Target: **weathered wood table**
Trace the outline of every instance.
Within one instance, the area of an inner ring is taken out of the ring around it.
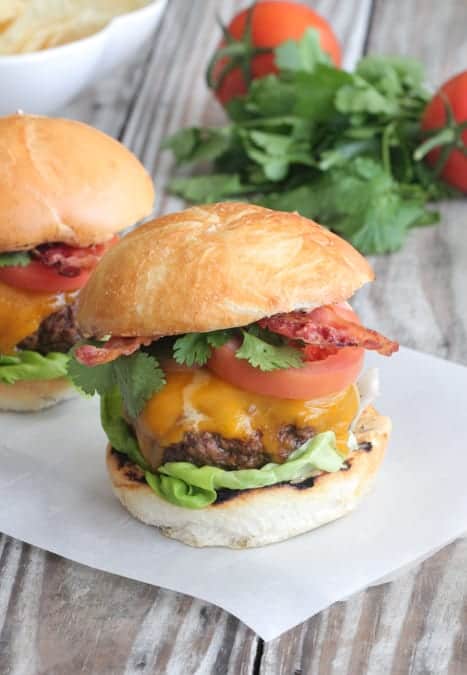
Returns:
[[[467,672],[467,540],[457,541],[394,582],[371,588],[335,605],[267,645],[231,615],[213,606],[181,595],[89,569],[0,535],[0,673],[17,675],[95,673],[101,675],[127,673],[181,674],[342,675],[372,674],[463,675]],[[179,208],[179,202],[164,193],[174,167],[170,153],[158,151],[162,137],[189,123],[220,123],[223,114],[205,88],[203,76],[207,60],[217,40],[216,12],[227,18],[246,2],[231,0],[171,0],[162,24],[152,43],[140,53],[139,61],[116,72],[76,100],[62,113],[95,125],[125,142],[143,161],[156,180],[158,213]],[[374,325],[403,344],[467,364],[467,203],[451,203],[443,209],[443,225],[414,232],[402,252],[374,260],[378,280],[357,296],[357,308],[367,325]],[[310,4],[331,21],[345,48],[346,65],[351,66],[363,52],[409,54],[424,61],[433,86],[467,66],[467,0],[310,0]]]

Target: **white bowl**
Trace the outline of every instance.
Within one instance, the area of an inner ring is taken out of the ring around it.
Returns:
[[[57,47],[30,53],[0,56],[0,115],[10,114],[20,109],[28,113],[47,114],[69,102],[79,91],[116,66],[124,62],[138,52],[144,42],[152,33],[161,19],[167,0],[154,0],[151,4],[138,10],[116,17],[100,31],[86,38]]]

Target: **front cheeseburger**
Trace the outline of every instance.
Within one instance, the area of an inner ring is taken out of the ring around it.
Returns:
[[[74,391],[66,377],[67,353],[79,338],[75,321],[75,303],[77,294],[86,282],[92,269],[103,255],[117,240],[115,233],[133,224],[151,212],[154,195],[151,179],[137,159],[121,144],[97,130],[75,121],[18,114],[0,119],[0,201],[2,216],[0,226],[0,409],[20,411],[44,408],[69,397]]]
[[[389,356],[398,345],[363,325],[345,300],[374,276],[368,264],[350,245],[317,224],[298,215],[239,203],[220,203],[168,215],[139,227],[110,251],[93,274],[80,299],[78,319],[82,333],[92,340],[77,348],[69,370],[76,384],[88,393],[100,392],[102,422],[109,439],[107,464],[114,491],[133,516],[160,528],[164,534],[193,545],[257,546],[279,541],[315,528],[352,510],[369,487],[382,460],[391,422],[368,405],[362,410],[356,381],[362,368],[364,349],[373,349]]]

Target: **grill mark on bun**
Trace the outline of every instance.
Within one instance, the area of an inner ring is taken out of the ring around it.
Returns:
[[[144,484],[146,483],[145,475],[143,470],[133,462],[124,454],[119,452],[112,447],[112,454],[115,458],[117,462],[119,470],[123,471],[125,477],[128,481],[133,482]]]
[[[367,441],[365,442],[363,442],[359,443],[358,448],[361,451],[367,452],[371,452],[373,448],[373,444],[371,442]]]
[[[233,490],[226,488],[217,489],[217,499],[211,506],[221,505],[238,497],[257,490],[267,490],[272,488],[277,489],[284,488],[293,489],[298,491],[312,488],[320,477],[325,474],[321,474],[314,477],[310,477],[300,482],[281,482],[268,486],[257,488],[249,488],[241,490]],[[111,452],[117,463],[118,469],[122,471],[128,481],[140,484],[145,484],[146,482],[144,471],[136,465],[124,454],[112,448]],[[368,441],[359,443],[359,451],[369,453],[373,448],[373,444]],[[349,457],[344,463],[340,471],[345,472],[351,470],[353,462],[353,457]]]
[[[223,488],[217,490],[217,499],[211,506],[219,505],[234,499],[239,496],[258,490],[264,491],[273,488],[275,489],[280,488],[292,488],[298,490],[308,489],[314,486],[316,478],[310,477],[298,483],[282,482],[271,485],[258,488],[254,488],[239,490],[234,490]]]

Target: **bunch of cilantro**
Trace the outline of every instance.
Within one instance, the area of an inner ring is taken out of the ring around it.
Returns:
[[[256,323],[242,328],[235,328],[202,333],[188,333],[176,338],[165,338],[158,340],[129,356],[122,356],[111,362],[91,367],[85,366],[74,358],[69,361],[68,374],[77,388],[84,394],[106,396],[118,389],[128,414],[136,419],[152,395],[163,388],[167,382],[162,365],[165,360],[172,358],[179,364],[189,366],[204,366],[210,358],[213,349],[220,347],[234,339],[238,345],[235,352],[237,358],[245,360],[252,366],[264,372],[287,368],[300,368],[304,363],[301,349],[286,344],[285,338],[259,327]],[[100,345],[94,341],[89,344]]]
[[[435,222],[439,219],[438,213],[427,209],[427,202],[453,194],[423,162],[414,159],[414,153],[422,140],[420,117],[430,95],[423,85],[424,76],[421,64],[408,58],[371,56],[362,59],[352,74],[333,66],[325,53],[321,51],[316,32],[310,29],[300,41],[287,41],[274,51],[279,74],[253,80],[247,96],[232,100],[228,107],[229,123],[221,128],[187,128],[166,139],[162,147],[172,149],[178,165],[211,162],[208,173],[173,180],[170,187],[174,193],[194,203],[205,203],[228,199],[241,199],[279,210],[295,211],[325,224],[366,254],[391,252],[400,248],[410,228]]]

